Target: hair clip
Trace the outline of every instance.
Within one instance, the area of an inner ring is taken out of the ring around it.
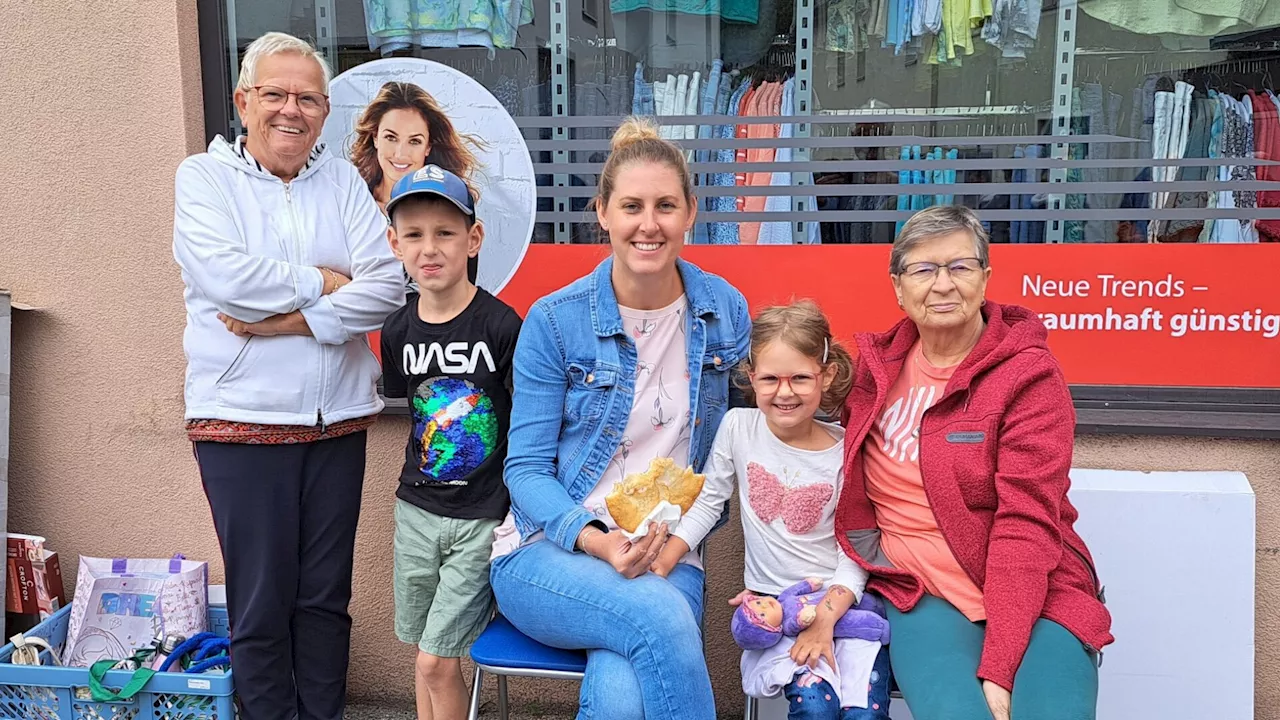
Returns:
[[[828,362],[829,350],[830,350],[829,341],[825,336],[824,338],[824,351],[822,359],[822,364],[826,364]]]

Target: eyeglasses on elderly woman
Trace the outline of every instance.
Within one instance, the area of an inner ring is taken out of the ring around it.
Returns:
[[[929,262],[916,262],[905,265],[899,276],[910,282],[923,284],[935,281],[943,269],[947,271],[951,279],[956,282],[965,282],[976,280],[980,275],[984,267],[982,260],[976,257],[956,259],[944,264]]]

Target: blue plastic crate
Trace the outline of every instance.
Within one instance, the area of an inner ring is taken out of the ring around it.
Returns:
[[[0,720],[235,720],[234,685],[231,672],[197,674],[157,673],[135,697],[125,702],[92,702],[89,692],[89,671],[85,668],[13,665],[9,662],[14,650],[12,643],[0,648]],[[60,652],[66,640],[71,607],[67,606],[25,634],[29,637],[41,637]],[[229,635],[228,619],[225,607],[211,606],[209,610],[210,631],[224,637]],[[105,685],[114,688],[123,687],[133,677],[130,671],[112,671],[107,674]]]

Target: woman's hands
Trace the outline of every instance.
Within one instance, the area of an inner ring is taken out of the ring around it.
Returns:
[[[668,526],[664,523],[652,525],[646,535],[634,541],[628,540],[620,528],[606,533],[593,526],[586,527],[579,536],[577,544],[585,553],[609,564],[620,574],[629,579],[633,579],[648,572],[659,557],[668,539]]]
[[[685,540],[675,536],[671,536],[664,545],[657,559],[649,569],[665,579],[679,562],[683,558],[691,551]]]
[[[1011,693],[995,683],[985,679],[982,683],[982,688],[985,698],[995,720],[1011,720]]]

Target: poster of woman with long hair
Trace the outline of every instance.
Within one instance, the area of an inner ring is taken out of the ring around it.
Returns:
[[[487,89],[470,77],[447,66],[418,58],[391,58],[364,64],[333,79],[330,88],[332,110],[321,138],[356,166],[380,208],[384,206],[393,183],[428,164],[435,164],[463,178],[478,199],[477,216],[485,226],[485,241],[477,262],[470,265],[472,280],[496,295],[511,278],[522,260],[533,230],[537,194],[532,163],[526,143],[513,119]]]

